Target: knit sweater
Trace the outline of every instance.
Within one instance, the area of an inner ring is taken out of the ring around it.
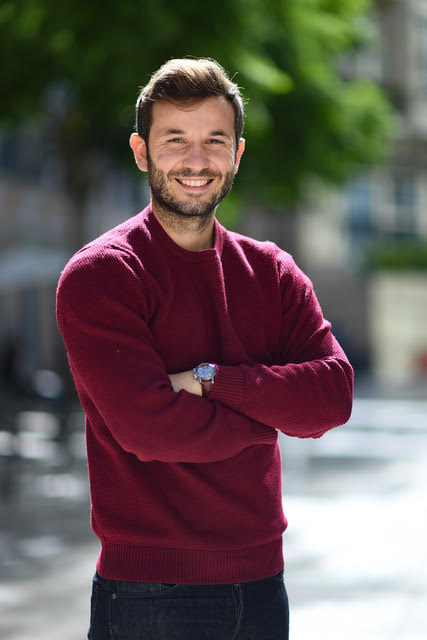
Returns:
[[[290,436],[315,438],[348,420],[352,401],[352,368],[323,317],[310,281],[295,264],[291,256],[270,242],[260,242],[229,231],[215,219],[213,248],[191,252],[175,244],[148,208],[95,240],[75,254],[62,272],[57,293],[57,316],[79,397],[85,412],[91,499],[91,524],[102,544],[97,569],[102,578],[189,584],[214,584],[250,581],[272,576],[283,568],[282,535],[287,525],[281,498],[281,464],[277,429]],[[174,392],[168,374],[189,370],[204,361],[217,363],[218,373],[208,399],[184,391]]]

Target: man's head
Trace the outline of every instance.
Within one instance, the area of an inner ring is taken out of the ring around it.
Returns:
[[[232,105],[234,112],[234,124],[237,149],[243,131],[244,119],[244,109],[239,87],[229,79],[225,71],[216,61],[205,58],[197,59],[171,59],[163,65],[152,76],[149,82],[140,92],[136,105],[136,131],[141,138],[145,140],[147,146],[152,120],[152,111],[154,102],[198,102],[213,96],[224,96]]]
[[[244,149],[244,141],[241,135],[243,124],[243,106],[238,87],[228,79],[223,69],[215,61],[204,59],[171,60],[155,73],[147,86],[142,90],[137,103],[137,133],[132,134],[130,142],[138,167],[148,173],[154,212],[170,225],[176,223],[178,218],[183,223],[192,219],[202,228],[211,220],[217,206],[230,190]]]

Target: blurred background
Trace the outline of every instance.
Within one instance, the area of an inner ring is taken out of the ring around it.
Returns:
[[[313,282],[325,313],[356,370],[356,401],[350,424],[312,442],[281,438],[284,472],[284,507],[290,523],[284,542],[293,640],[343,638],[418,640],[426,637],[427,578],[426,565],[427,321],[427,0],[218,0],[208,8],[193,0],[124,0],[87,3],[82,0],[5,0],[0,3],[0,610],[0,631],[7,640],[84,638],[88,624],[90,585],[99,544],[89,529],[89,501],[84,446],[84,419],[69,375],[66,357],[55,319],[55,289],[61,270],[74,251],[93,238],[141,210],[150,200],[146,182],[134,165],[128,145],[138,90],[168,57],[206,56],[218,59],[246,95],[246,152],[232,193],[219,207],[219,219],[231,228],[260,239],[270,239],[292,253]]]

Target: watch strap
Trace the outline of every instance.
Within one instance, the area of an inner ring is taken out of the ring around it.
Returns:
[[[200,380],[200,381],[202,388],[202,395],[205,399],[206,398],[208,397],[211,391],[213,386],[213,382],[211,378],[210,380],[203,381],[205,380]]]

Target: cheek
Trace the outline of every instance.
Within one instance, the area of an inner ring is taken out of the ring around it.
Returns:
[[[161,166],[163,170],[167,171],[171,169],[176,163],[180,161],[183,155],[181,151],[176,149],[162,149],[157,152],[154,161],[157,166]]]
[[[221,157],[216,158],[217,164],[221,169],[223,173],[227,173],[235,169],[236,160],[233,152],[225,154]]]

